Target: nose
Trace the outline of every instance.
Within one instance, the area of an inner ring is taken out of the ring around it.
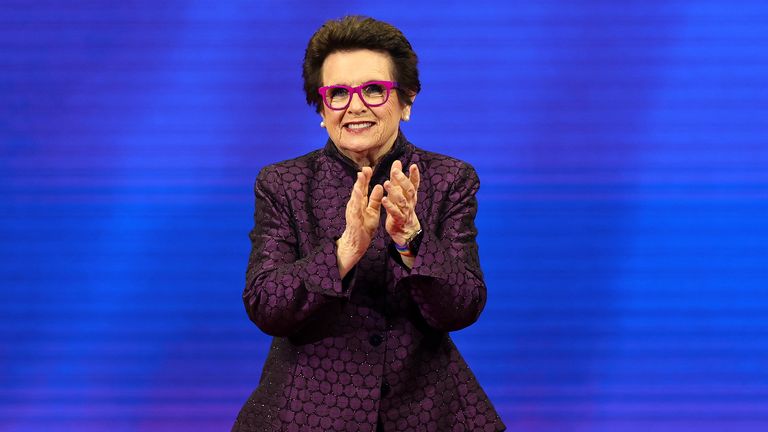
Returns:
[[[364,111],[367,107],[363,102],[361,93],[358,91],[352,92],[351,97],[350,103],[347,111],[358,112]]]

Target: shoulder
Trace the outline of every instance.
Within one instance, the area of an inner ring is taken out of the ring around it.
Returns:
[[[323,150],[315,150],[304,155],[264,166],[257,175],[256,184],[264,186],[280,184],[289,184],[295,182],[302,182],[307,179],[311,178],[316,168],[318,159]]]
[[[417,164],[422,175],[422,179],[427,179],[434,184],[443,184],[447,189],[456,184],[469,185],[479,185],[479,178],[475,169],[470,163],[447,155],[429,151],[414,146],[412,162]]]

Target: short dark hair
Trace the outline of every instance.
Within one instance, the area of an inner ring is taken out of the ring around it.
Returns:
[[[386,53],[390,56],[394,66],[394,79],[399,85],[397,89],[399,99],[405,104],[412,105],[412,96],[421,90],[417,67],[418,59],[411,45],[400,30],[390,24],[369,17],[357,16],[347,16],[340,19],[327,21],[312,35],[305,52],[302,74],[307,103],[314,106],[319,113],[323,104],[318,90],[321,85],[321,75],[323,63],[328,56],[334,52],[364,49]]]

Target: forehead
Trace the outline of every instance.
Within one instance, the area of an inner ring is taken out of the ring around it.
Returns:
[[[321,72],[322,85],[328,85],[335,84],[358,85],[364,82],[374,80],[382,80],[391,81],[393,77],[393,63],[388,53],[369,50],[354,50],[352,51],[338,51],[328,55],[324,61]]]

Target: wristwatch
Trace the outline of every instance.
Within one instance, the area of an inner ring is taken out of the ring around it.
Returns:
[[[419,229],[408,237],[404,245],[402,245],[395,243],[395,248],[401,255],[413,257],[416,256],[422,237],[422,229]]]

